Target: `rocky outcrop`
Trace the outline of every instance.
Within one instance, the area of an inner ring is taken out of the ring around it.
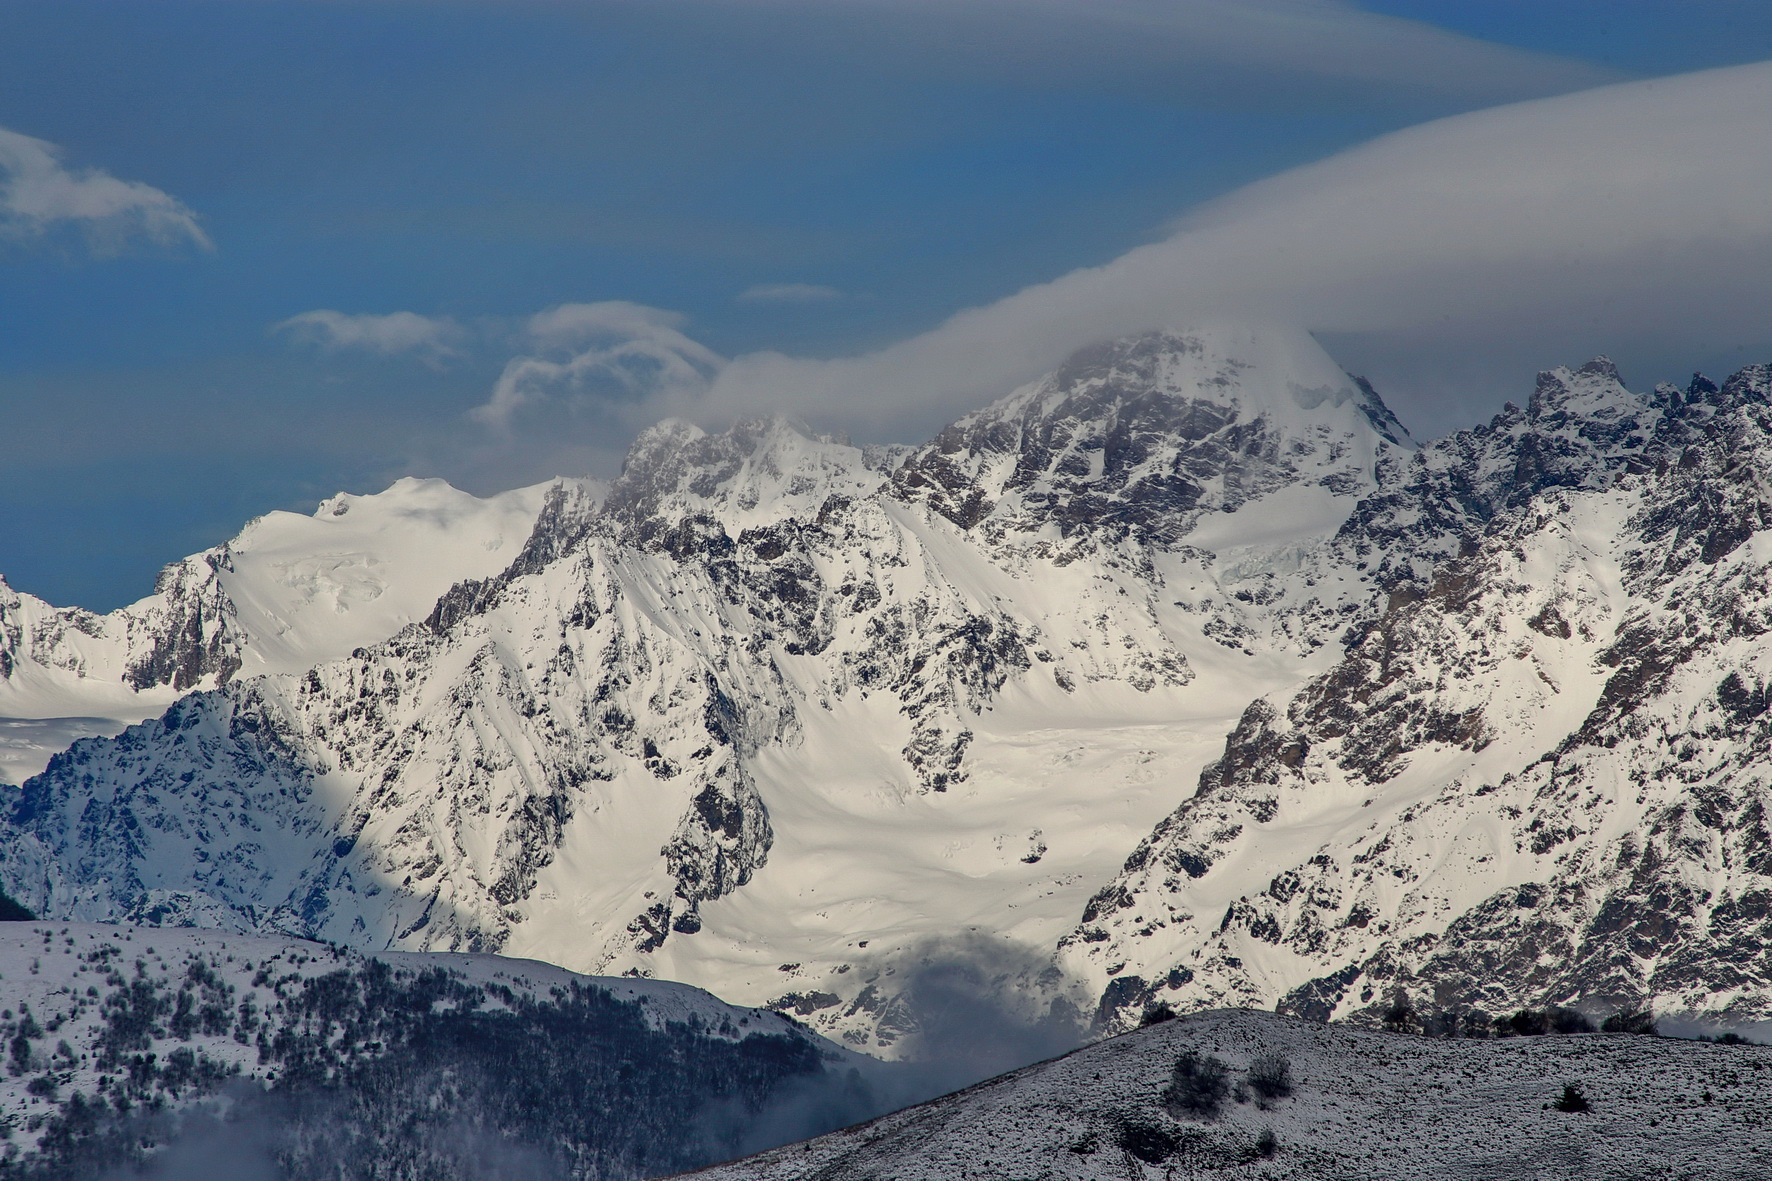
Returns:
[[[1416,562],[1372,619],[1349,634],[1343,659],[1296,691],[1252,704],[1194,793],[1135,852],[1066,941],[1067,954],[1139,987],[1116,990],[1107,1017],[1123,1024],[1152,1001],[1267,1005],[1308,1016],[1375,1019],[1402,1004],[1419,1014],[1491,1012],[1555,1004],[1762,1019],[1772,1012],[1772,981],[1755,950],[1772,938],[1766,818],[1772,787],[1765,685],[1772,653],[1772,498],[1762,474],[1772,462],[1772,411],[1766,367],[1632,398],[1604,361],[1542,375],[1531,407],[1423,450],[1401,485],[1365,502],[1338,539],[1388,545],[1393,574]],[[1462,552],[1421,574],[1421,522]]]
[[[1171,545],[1184,539],[1204,513],[1234,511],[1261,496],[1303,481],[1350,492],[1368,490],[1374,446],[1407,447],[1409,436],[1368,386],[1330,367],[1274,357],[1261,339],[1236,332],[1182,334],[1158,332],[1082,349],[1049,377],[997,405],[958,421],[908,457],[892,474],[898,496],[928,506],[963,529],[981,528],[994,538],[1047,531],[1059,538],[1132,539],[1145,544]]]
[[[226,683],[241,667],[242,638],[233,606],[218,576],[231,568],[231,555],[225,546],[171,564],[158,575],[153,596],[105,616],[78,608],[56,608],[32,596],[20,594],[0,581],[0,682],[23,679],[31,667],[65,675],[69,680],[89,679],[124,685],[137,692],[165,688],[180,691]]]

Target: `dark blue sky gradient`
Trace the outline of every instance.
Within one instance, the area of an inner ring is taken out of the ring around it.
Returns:
[[[15,587],[58,601],[106,609],[146,593],[160,564],[226,538],[255,512],[307,506],[340,487],[371,492],[402,474],[440,474],[480,493],[548,476],[565,465],[609,470],[631,430],[610,416],[579,415],[569,444],[523,449],[478,440],[464,413],[485,399],[522,317],[557,303],[621,298],[686,313],[693,336],[727,356],[762,348],[821,355],[874,347],[935,324],[954,311],[1124,252],[1203,199],[1381,132],[1483,103],[1385,86],[1353,87],[1285,71],[1081,48],[979,19],[936,22],[929,9],[832,5],[826,10],[730,3],[487,4],[46,0],[0,7],[0,125],[65,147],[70,162],[157,186],[197,211],[217,250],[93,258],[73,238],[0,245],[0,420],[10,438],[0,459],[0,570]],[[1514,45],[1652,74],[1772,56],[1772,21],[1757,4],[1439,3],[1389,1],[1366,7]],[[479,345],[440,366],[316,354],[271,333],[271,324],[312,308],[450,316],[474,327]],[[828,284],[844,297],[801,305],[737,301],[753,284]]]

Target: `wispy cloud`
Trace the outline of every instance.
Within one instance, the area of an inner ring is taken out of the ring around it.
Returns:
[[[17,239],[40,238],[61,226],[78,227],[95,254],[114,254],[141,240],[163,247],[193,245],[207,251],[214,247],[198,223],[197,215],[174,197],[145,183],[120,180],[96,168],[70,169],[62,161],[63,150],[53,144],[0,127],[0,235]]]
[[[507,362],[488,401],[470,412],[474,420],[506,432],[519,409],[541,402],[588,402],[599,405],[673,401],[701,394],[726,361],[680,331],[686,319],[679,314],[624,301],[603,302],[562,305],[534,315],[527,324],[527,335],[538,352],[518,356]]]
[[[1482,105],[1555,94],[1620,80],[1624,76],[1603,66],[1490,42],[1425,23],[1364,10],[1348,0],[851,0],[728,0],[729,8],[791,13],[799,36],[828,39],[861,25],[872,53],[884,58],[917,60],[922,67],[996,78],[1008,74],[1062,85],[1084,81],[1213,97],[1214,102],[1262,102],[1275,84],[1288,90],[1313,82],[1340,88],[1359,103],[1411,95],[1463,105]]]
[[[384,314],[348,314],[329,309],[318,309],[297,315],[273,325],[272,331],[284,333],[291,338],[330,350],[362,350],[390,356],[410,352],[434,360],[456,353],[452,343],[462,334],[459,327],[452,319],[426,317],[407,310]]]
[[[1547,95],[1618,80],[1618,73],[1593,64],[1540,54],[1463,35],[1427,23],[1369,12],[1345,0],[1036,0],[1032,7],[1090,23],[1122,43],[1142,42],[1145,53],[1167,52],[1178,58],[1342,80],[1364,86],[1390,85],[1475,101]],[[1023,0],[982,0],[998,10],[1022,7]]]
[[[769,406],[864,419],[911,410],[964,410],[1045,370],[1082,343],[1136,330],[1228,318],[1286,323],[1321,332],[1384,335],[1398,348],[1430,351],[1450,365],[1501,357],[1526,373],[1546,362],[1543,348],[1669,341],[1689,356],[1765,337],[1772,318],[1772,201],[1772,62],[1609,87],[1458,116],[1418,126],[1244,188],[1190,215],[1170,238],[960,314],[931,331],[865,356],[822,361],[765,353],[740,357],[720,372],[705,400],[669,409],[721,417]]]
[[[811,303],[835,300],[842,298],[842,292],[831,286],[795,282],[789,283],[761,284],[748,288],[737,296],[738,301],[746,303]]]

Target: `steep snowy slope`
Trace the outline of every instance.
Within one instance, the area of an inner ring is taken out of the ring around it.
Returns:
[[[56,608],[0,583],[0,780],[18,782],[42,769],[50,755],[89,733],[118,733],[124,726],[158,714],[185,691],[224,683],[236,675],[300,671],[384,639],[427,612],[442,592],[459,579],[493,574],[507,565],[528,536],[549,485],[539,485],[481,500],[437,480],[403,479],[377,496],[336,495],[307,517],[280,511],[257,518],[228,544],[170,565],[160,574],[154,595],[104,616],[76,608]]]
[[[1307,1181],[1468,1179],[1704,1177],[1716,1181],[1763,1178],[1772,1143],[1766,1112],[1772,1097],[1772,1049],[1617,1034],[1526,1037],[1503,1040],[1442,1040],[1321,1025],[1250,1011],[1218,1011],[1155,1025],[854,1128],[694,1174],[705,1181],[823,1181],[1066,1178],[1120,1181],[1197,1176]],[[1577,1089],[1587,1110],[1560,1110],[1569,1085]]]
[[[6,889],[39,913],[310,933],[359,945],[500,950],[590,970],[654,973],[789,1007],[827,1030],[880,1049],[905,1031],[893,1001],[895,965],[934,939],[977,930],[1048,950],[1139,837],[1165,814],[1250,699],[1333,664],[1335,637],[1373,593],[1352,571],[1317,579],[1302,565],[1404,458],[1406,439],[1371,393],[1339,373],[1309,339],[1221,332],[1146,336],[1096,350],[914,451],[865,451],[767,420],[713,435],[673,422],[643,434],[604,501],[569,488],[552,494],[523,550],[500,574],[455,585],[423,620],[383,642],[300,675],[234,680],[110,741],[80,743],[21,792],[0,871]]]
[[[1369,501],[1344,533],[1344,544],[1431,519],[1435,536],[1465,536],[1463,553],[1418,582],[1395,584],[1383,613],[1352,634],[1343,661],[1297,690],[1253,702],[1192,795],[1141,844],[1066,941],[1065,962],[1103,988],[1103,1016],[1130,1023],[1154,996],[1176,1005],[1249,1004],[1319,1017],[1370,1016],[1402,999],[1419,1012],[1503,1011],[1522,1004],[1571,1003],[1760,1019],[1772,1012],[1772,836],[1766,815],[1772,788],[1772,502],[1772,377],[1765,366],[1642,399],[1626,394],[1607,365],[1545,375],[1531,406],[1423,451],[1405,487],[1430,488],[1427,507],[1410,507],[1403,492]]]
[[[138,927],[14,922],[0,926],[7,1071],[0,1075],[0,1177],[91,1178],[149,1155],[190,1158],[204,1145],[228,1166],[198,1175],[332,1177],[372,1160],[380,1170],[402,1160],[415,1176],[476,1181],[488,1176],[638,1178],[717,1160],[743,1149],[830,1127],[817,1121],[842,1096],[866,1102],[853,1066],[870,1066],[773,1012],[731,1007],[694,988],[661,982],[585,978],[545,964],[489,957],[399,953],[368,957],[320,944]],[[225,1113],[228,1124],[207,1127],[201,1112]],[[796,1127],[790,1109],[809,1118]]]

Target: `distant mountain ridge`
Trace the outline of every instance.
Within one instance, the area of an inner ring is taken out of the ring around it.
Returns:
[[[916,448],[858,448],[775,419],[712,434],[676,421],[643,432],[609,488],[556,485],[502,565],[464,576],[386,637],[296,671],[234,676],[113,739],[80,741],[14,796],[0,886],[40,914],[286,932],[363,946],[502,951],[587,970],[665,976],[789,1011],[854,1045],[889,1054],[912,1021],[895,1001],[898,969],[961,931],[1021,949],[1000,977],[1119,1029],[1153,1003],[1259,1005],[1318,1016],[1371,1016],[1383,1005],[1494,1009],[1582,1000],[1756,1019],[1772,994],[1745,950],[1764,937],[1767,647],[1766,369],[1638,397],[1606,361],[1543,374],[1528,407],[1418,448],[1374,393],[1301,335],[1224,328],[1147,335],[1097,347]]]
[[[54,606],[0,583],[0,769],[18,781],[41,770],[56,747],[45,745],[71,721],[73,734],[101,728],[113,734],[126,724],[157,715],[183,693],[266,672],[298,672],[385,638],[428,610],[445,588],[464,577],[497,571],[507,565],[531,531],[549,484],[522,489],[481,500],[437,480],[405,479],[376,496],[335,495],[308,517],[277,511],[251,521],[232,541],[169,565],[158,575],[154,595],[107,614]]]

